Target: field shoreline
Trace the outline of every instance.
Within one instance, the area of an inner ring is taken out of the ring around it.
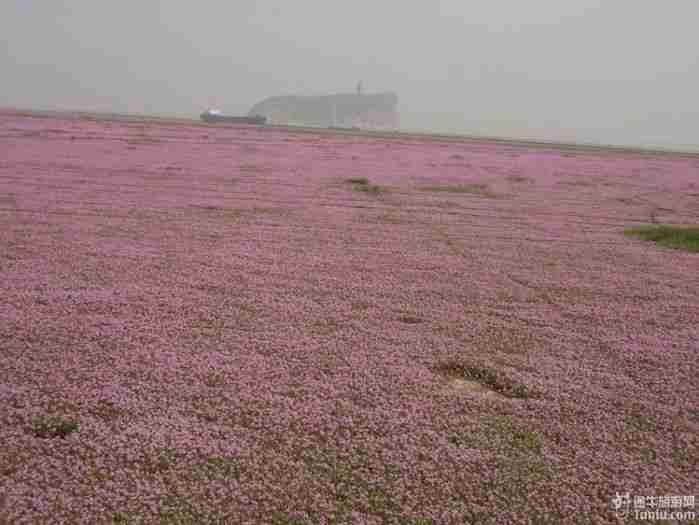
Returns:
[[[533,139],[459,134],[404,131],[359,130],[289,125],[266,125],[260,126],[241,124],[203,122],[197,118],[190,118],[158,115],[62,110],[42,110],[19,108],[8,108],[0,107],[0,116],[19,116],[33,118],[60,118],[139,123],[148,122],[163,124],[178,124],[203,127],[227,128],[231,129],[249,127],[293,133],[316,133],[331,135],[363,136],[390,139],[403,139],[452,143],[481,143],[503,145],[510,147],[554,149],[564,151],[587,152],[598,154],[606,152],[612,154],[626,153],[636,155],[649,155],[653,156],[666,155],[693,158],[699,158],[699,145],[697,151],[659,147],[631,146],[574,142],[537,140]]]

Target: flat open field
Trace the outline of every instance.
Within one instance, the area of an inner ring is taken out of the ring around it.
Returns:
[[[232,523],[306,524],[633,523],[617,516],[612,501],[616,493],[651,497],[671,511],[692,511],[699,484],[699,254],[664,248],[623,234],[627,228],[650,223],[695,224],[699,221],[699,157],[610,151],[578,151],[520,145],[304,132],[248,127],[222,128],[162,122],[125,122],[0,114],[0,523]]]

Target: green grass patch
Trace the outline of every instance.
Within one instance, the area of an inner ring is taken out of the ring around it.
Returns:
[[[16,207],[17,203],[15,194],[9,193],[7,194],[0,194],[0,206],[3,206]]]
[[[500,195],[490,190],[487,184],[473,184],[440,185],[435,185],[423,186],[419,188],[421,191],[434,192],[441,192],[463,194],[471,194],[489,198],[498,198]]]
[[[397,319],[403,323],[408,324],[419,324],[424,322],[424,319],[421,318],[417,316],[411,315],[402,315]]]
[[[365,177],[353,177],[345,180],[345,182],[352,184],[359,185],[368,185],[369,183],[369,179]]]
[[[373,184],[369,184],[365,185],[358,185],[354,188],[359,191],[371,194],[378,194],[388,192],[387,188],[379,185]]]
[[[594,185],[592,182],[583,180],[567,180],[563,181],[560,181],[556,183],[559,185],[578,187],[589,187]]]
[[[402,218],[398,215],[394,213],[390,212],[386,212],[379,215],[374,218],[374,221],[378,223],[391,224],[400,224],[408,222]]]
[[[515,183],[534,183],[533,179],[529,177],[521,175],[510,175],[508,176],[507,177],[507,181],[508,180]]]
[[[283,513],[279,512],[275,512],[272,517],[271,525],[307,525],[307,523],[303,521],[293,518],[288,517]]]
[[[345,182],[351,184],[355,190],[371,194],[377,194],[384,193],[388,191],[387,187],[374,184],[370,183],[369,179],[365,177],[354,177],[346,179],[345,178]]]
[[[528,453],[537,455],[541,454],[542,448],[542,442],[537,432],[529,428],[523,428],[518,426],[507,416],[501,416],[496,418],[494,428],[505,441],[508,447],[523,453]]]
[[[253,164],[241,164],[239,167],[239,171],[241,174],[246,173],[259,173],[264,171],[264,167],[259,165]]]
[[[699,226],[681,226],[659,225],[648,225],[625,230],[625,233],[630,236],[640,237],[642,239],[655,242],[660,245],[666,247],[686,250],[692,252],[699,252]]]
[[[137,135],[133,138],[127,140],[127,144],[132,145],[152,145],[159,144],[162,142],[159,138],[151,136],[146,133],[142,133]]]
[[[286,215],[289,210],[281,207],[255,207],[245,210],[241,210],[241,212],[246,213],[257,215],[259,214],[276,215]]]
[[[59,416],[51,416],[35,420],[32,426],[31,430],[34,436],[43,439],[64,438],[80,429],[78,423],[74,418]]]

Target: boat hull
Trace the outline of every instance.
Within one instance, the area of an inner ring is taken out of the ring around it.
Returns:
[[[201,120],[205,122],[216,123],[220,122],[225,123],[247,124],[254,125],[263,125],[267,122],[267,118],[264,116],[228,116],[224,115],[207,113],[205,112],[200,115]]]

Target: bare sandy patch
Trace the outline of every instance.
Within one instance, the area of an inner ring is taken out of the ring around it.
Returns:
[[[446,386],[445,390],[450,393],[456,392],[472,394],[478,397],[484,397],[500,399],[506,399],[506,397],[476,381],[459,378],[451,378]]]

